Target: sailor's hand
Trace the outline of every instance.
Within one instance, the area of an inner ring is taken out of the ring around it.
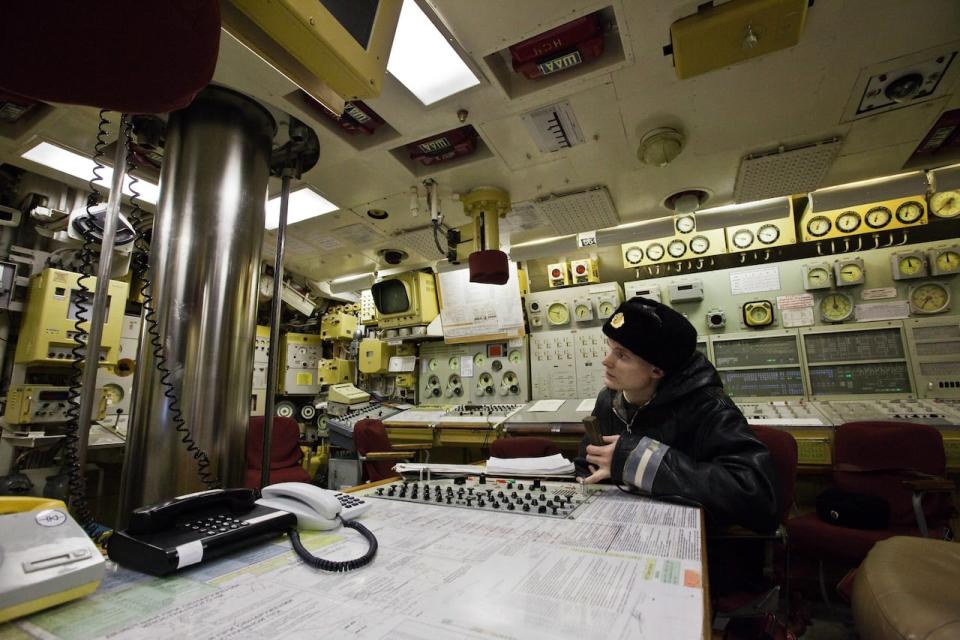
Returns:
[[[586,460],[592,473],[592,475],[582,479],[582,482],[588,484],[598,483],[611,477],[611,469],[614,451],[620,436],[616,435],[613,436],[602,436],[606,444],[600,446],[594,445],[588,445],[586,448]]]

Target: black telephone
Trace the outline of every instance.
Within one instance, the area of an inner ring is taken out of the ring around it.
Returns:
[[[280,535],[296,527],[298,518],[291,513],[255,503],[259,496],[255,490],[241,488],[209,490],[177,497],[166,502],[137,509],[132,512],[128,529],[113,533],[107,544],[108,557],[123,566],[157,576],[167,575],[191,565],[209,560]]]

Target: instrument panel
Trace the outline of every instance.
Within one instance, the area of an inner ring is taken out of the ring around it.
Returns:
[[[801,241],[806,242],[818,241],[893,230],[927,224],[928,218],[925,195],[918,194],[884,201],[857,205],[839,209],[824,211],[813,211],[813,198],[800,220]]]

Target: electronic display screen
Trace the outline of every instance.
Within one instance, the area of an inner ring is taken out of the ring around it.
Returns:
[[[407,288],[403,282],[395,279],[374,283],[371,288],[371,292],[374,304],[381,315],[386,315],[411,312],[411,301],[408,294]]]
[[[850,331],[823,333],[812,333],[805,335],[804,339],[807,361],[811,363],[825,363],[849,361],[904,358],[904,352],[900,329],[895,327],[887,329]]]
[[[796,336],[778,336],[737,340],[718,340],[714,342],[714,349],[715,363],[717,367],[736,367],[799,364],[799,353]]]
[[[368,47],[376,16],[379,0],[320,0],[321,4],[327,9],[346,31],[366,50]]]
[[[44,402],[65,401],[69,399],[69,390],[43,390],[38,392],[37,397],[38,401]]]
[[[783,369],[764,369],[729,371],[718,371],[727,394],[732,397],[796,396],[804,396],[804,391],[802,377],[799,368],[785,368]]]
[[[906,364],[902,362],[880,363],[815,366],[809,368],[812,395],[834,395],[908,393],[912,391]]]

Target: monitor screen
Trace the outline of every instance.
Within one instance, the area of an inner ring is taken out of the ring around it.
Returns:
[[[411,311],[411,302],[409,297],[407,288],[401,280],[395,279],[381,281],[372,285],[371,292],[375,306],[381,315],[387,315],[407,312]]]

